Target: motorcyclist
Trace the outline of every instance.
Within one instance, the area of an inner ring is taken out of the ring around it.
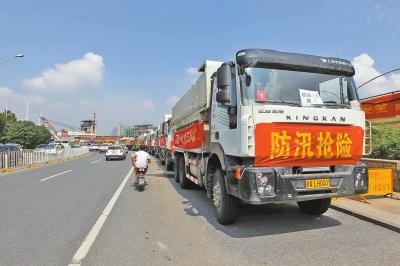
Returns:
[[[145,175],[147,172],[148,168],[148,164],[151,163],[151,159],[149,154],[146,152],[142,150],[140,150],[132,154],[131,159],[132,164],[134,168],[135,176],[135,180],[134,184],[137,184],[137,177],[138,169],[145,169]]]

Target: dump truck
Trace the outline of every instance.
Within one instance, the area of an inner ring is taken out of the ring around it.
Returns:
[[[321,215],[329,209],[331,198],[365,193],[368,189],[368,168],[361,160],[365,147],[364,139],[371,134],[366,128],[365,115],[361,109],[354,79],[355,70],[351,63],[344,59],[275,51],[267,49],[245,49],[237,52],[232,61],[221,62],[206,60],[199,69],[200,75],[197,80],[172,109],[171,124],[173,135],[174,177],[183,190],[195,184],[205,188],[208,197],[212,199],[219,223],[228,225],[236,221],[238,213],[237,208],[239,202],[252,205],[286,202],[296,202],[302,212],[312,215]]]
[[[156,147],[156,140],[157,134],[156,136],[156,131],[152,130],[153,131],[150,131],[148,136],[147,151],[150,154],[155,155]]]
[[[162,165],[166,165],[167,170],[169,171],[173,169],[173,159],[171,151],[172,135],[170,124],[171,119],[171,115],[169,114],[165,114],[161,123],[159,124],[158,129],[159,141],[158,156]]]

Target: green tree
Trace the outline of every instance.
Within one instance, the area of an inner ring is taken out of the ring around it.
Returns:
[[[6,120],[2,117],[0,117],[0,139],[3,135],[5,130],[6,124]]]
[[[7,110],[7,116],[5,112],[5,111],[1,113],[0,114],[0,120],[2,120],[6,122],[7,123],[12,123],[17,121],[17,119],[16,115],[9,110]]]
[[[31,121],[16,121],[12,123],[7,123],[6,129],[5,136],[3,137],[6,142],[12,143],[16,143],[21,145],[25,148],[30,149],[34,148],[38,145],[43,143],[47,143],[49,140],[51,135],[49,131],[45,127],[41,126],[37,126]]]
[[[373,149],[372,154],[368,157],[383,159],[400,160],[400,128],[378,128],[373,130],[372,139],[372,145]]]
[[[17,121],[16,115],[9,110],[7,110],[7,116],[5,111],[2,113],[0,113],[0,142],[4,143],[6,141],[5,137],[7,129],[7,125],[8,125]]]

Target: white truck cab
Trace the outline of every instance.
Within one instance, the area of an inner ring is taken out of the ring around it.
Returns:
[[[249,204],[265,204],[275,202],[296,201],[303,212],[316,215],[322,214],[329,208],[331,197],[339,197],[363,193],[367,192],[368,176],[367,166],[360,162],[365,146],[365,116],[361,109],[353,76],[355,72],[350,62],[343,59],[281,52],[264,49],[248,49],[237,52],[235,60],[226,62],[207,61],[200,69],[203,73],[199,79],[173,108],[171,123],[174,129],[175,177],[184,189],[190,181],[206,188],[209,197],[213,198],[218,221],[223,224],[233,223],[237,216],[237,200],[243,201]],[[196,95],[197,103],[189,102]]]

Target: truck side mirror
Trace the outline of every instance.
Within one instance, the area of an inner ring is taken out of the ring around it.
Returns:
[[[228,63],[224,63],[218,68],[217,73],[217,85],[218,91],[216,95],[216,101],[221,104],[229,106],[231,102],[231,67]]]

